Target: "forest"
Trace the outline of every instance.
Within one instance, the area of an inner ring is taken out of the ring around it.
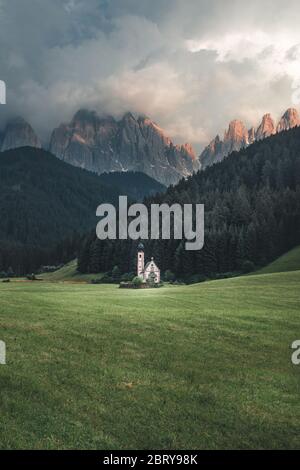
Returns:
[[[203,279],[229,276],[242,272],[249,272],[268,263],[300,242],[300,128],[294,128],[253,144],[238,152],[234,152],[222,161],[180,182],[175,186],[170,186],[165,193],[146,198],[144,202],[148,206],[153,203],[205,204],[205,240],[203,249],[196,252],[186,251],[184,247],[185,240],[144,240],[146,259],[153,256],[161,271],[171,273],[176,279],[191,282]],[[78,270],[83,273],[92,273],[109,272],[117,268],[120,273],[135,273],[137,241],[123,240],[98,240],[94,231],[84,238],[79,249]]]

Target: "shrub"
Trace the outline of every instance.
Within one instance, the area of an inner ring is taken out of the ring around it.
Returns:
[[[143,282],[141,278],[137,276],[135,276],[132,281],[134,287],[137,288],[141,286],[142,282]]]
[[[127,282],[132,281],[135,276],[135,274],[133,273],[124,273],[121,277],[121,282]]]
[[[105,273],[102,278],[98,278],[100,279],[100,283],[113,283],[113,279],[112,278],[109,274],[110,273]]]

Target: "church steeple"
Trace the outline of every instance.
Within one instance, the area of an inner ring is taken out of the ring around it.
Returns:
[[[144,268],[144,245],[141,243],[140,242],[138,246],[137,261],[137,276],[143,278]]]

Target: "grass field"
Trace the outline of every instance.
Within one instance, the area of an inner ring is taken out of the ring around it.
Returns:
[[[46,448],[51,449],[81,448],[96,449],[211,448],[300,448],[300,366],[292,365],[290,344],[300,337],[300,271],[260,275],[209,282],[191,286],[166,287],[148,290],[121,290],[117,286],[38,282],[13,282],[0,285],[0,338],[7,343],[7,365],[0,365],[0,406],[1,412],[0,447],[4,449]]]

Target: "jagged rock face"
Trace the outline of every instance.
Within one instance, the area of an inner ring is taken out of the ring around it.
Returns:
[[[254,127],[251,127],[248,132],[248,144],[252,144],[255,141],[256,137],[256,131]]]
[[[2,137],[1,151],[5,151],[11,149],[26,146],[41,148],[41,144],[37,136],[31,126],[23,118],[19,117],[8,122],[4,131]]]
[[[62,124],[54,130],[51,137],[49,151],[59,158],[73,165],[100,173],[107,171],[122,170],[121,166],[115,161],[114,156],[117,133],[118,133],[118,125],[112,117],[100,118],[93,112],[81,110],[76,113],[70,124]],[[102,158],[97,158],[97,154]]]
[[[281,132],[282,131],[287,130],[300,125],[300,120],[299,115],[296,109],[294,108],[289,108],[284,114],[281,118],[277,126],[277,132]]]
[[[233,151],[238,151],[243,147],[248,144],[248,132],[242,121],[234,120],[230,122],[228,129],[224,134],[223,149],[222,149],[225,154],[228,154]]]
[[[223,157],[222,151],[222,147],[223,143],[218,134],[204,150],[199,158],[200,161],[203,168],[212,164],[212,162],[214,163],[220,161]]]
[[[227,155],[233,151],[239,151],[243,147],[247,145],[249,141],[249,136],[248,131],[242,122],[238,120],[234,120],[230,122],[228,129],[224,132],[224,140],[222,141],[218,135],[210,143],[204,150],[200,156],[199,159],[201,167],[204,168],[212,164],[220,161]]]
[[[121,120],[117,121],[111,117],[100,118],[95,112],[80,110],[75,115],[70,124],[63,124],[53,131],[50,143],[50,151],[59,158],[71,164],[99,173],[114,171],[141,171],[156,179],[166,185],[175,183],[184,176],[188,176],[195,170],[199,169],[199,162],[192,148],[187,144],[180,146],[175,146],[159,127],[147,117],[136,118],[130,113],[125,114]]]
[[[231,122],[227,131],[225,131],[223,142],[218,136],[204,149],[199,158],[200,164],[202,169],[215,163],[220,161],[234,150],[239,150],[244,146],[249,145],[258,140],[266,138],[274,134],[294,127],[300,125],[300,118],[297,110],[293,108],[289,108],[283,115],[276,126],[272,116],[268,113],[264,115],[261,122],[256,130],[253,126],[247,131],[243,123],[236,120]]]
[[[256,140],[260,140],[270,136],[274,134],[276,131],[275,123],[273,119],[269,113],[263,116],[261,123],[257,129],[256,134]]]

